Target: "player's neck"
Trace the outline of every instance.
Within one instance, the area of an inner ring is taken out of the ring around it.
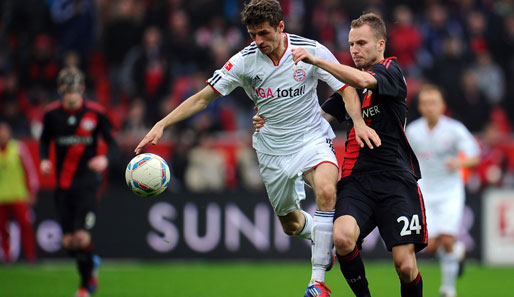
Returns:
[[[431,119],[427,118],[427,123],[429,130],[433,130],[438,123],[439,122],[439,118]]]
[[[273,61],[274,63],[278,63],[280,59],[283,55],[286,49],[287,38],[285,33],[281,33],[282,37],[280,41],[279,45],[274,51],[269,54],[269,56]]]

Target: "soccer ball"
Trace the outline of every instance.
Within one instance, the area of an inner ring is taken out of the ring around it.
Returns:
[[[126,182],[129,188],[137,195],[143,197],[152,197],[161,194],[168,186],[170,179],[170,171],[166,161],[157,155],[149,153],[144,153],[136,156],[128,163],[125,174]]]

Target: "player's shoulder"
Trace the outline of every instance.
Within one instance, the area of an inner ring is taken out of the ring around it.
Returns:
[[[241,58],[243,58],[255,55],[257,53],[258,49],[258,48],[255,42],[252,42],[252,43],[244,48],[238,53]],[[234,56],[237,58],[238,55]]]
[[[384,59],[377,63],[378,64],[373,65],[372,69],[384,69],[387,71],[399,71],[400,69],[400,67],[397,60],[397,57],[393,56]]]
[[[419,118],[415,120],[414,120],[407,125],[406,130],[408,132],[409,132],[421,129],[421,127],[425,124],[425,120],[423,118]]]
[[[56,100],[56,101],[51,102],[45,105],[43,109],[44,113],[47,114],[57,111],[61,106],[61,102],[60,100]]]
[[[452,128],[456,130],[463,130],[461,129],[467,130],[467,129],[464,124],[460,121],[451,117],[444,115],[442,117],[441,115],[441,120],[447,128]]]
[[[316,40],[310,39],[294,34],[292,34],[288,33],[287,35],[289,39],[289,43],[290,43],[292,47],[303,47],[307,48],[311,47],[312,48],[316,48],[319,44]]]
[[[85,99],[87,100],[84,100],[85,107],[89,110],[93,111],[100,114],[105,114],[105,108],[100,104],[96,102],[92,101]]]

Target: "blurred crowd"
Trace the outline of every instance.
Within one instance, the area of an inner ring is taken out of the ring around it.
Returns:
[[[75,65],[87,73],[87,98],[96,101],[106,107],[128,159],[135,145],[154,123],[191,95],[205,86],[205,81],[234,54],[251,42],[246,30],[240,23],[239,14],[243,0],[4,0],[0,4],[0,118],[8,121],[16,138],[39,138],[44,105],[59,98],[56,89],[56,75],[61,67]],[[474,174],[478,189],[486,185],[514,185],[513,144],[511,127],[514,110],[514,0],[391,1],[379,0],[356,1],[342,0],[281,0],[285,16],[286,31],[317,40],[332,50],[341,63],[352,65],[347,38],[350,22],[364,11],[380,14],[387,22],[389,35],[386,56],[396,56],[404,71],[409,88],[408,101],[410,108],[409,121],[417,118],[416,104],[419,87],[425,82],[435,83],[444,90],[449,114],[464,123],[482,142],[483,161]],[[177,182],[176,187],[199,191],[221,190],[242,180],[249,189],[260,189],[258,171],[249,143],[252,127],[253,103],[239,90],[231,95],[217,100],[203,112],[167,131],[164,140],[174,144],[168,152]],[[323,85],[318,94],[321,101],[328,97],[330,91]],[[231,140],[238,151],[229,153],[222,147]],[[227,170],[227,164],[236,164]]]

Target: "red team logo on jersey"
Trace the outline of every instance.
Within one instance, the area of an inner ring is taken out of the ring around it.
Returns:
[[[306,74],[304,70],[300,69],[298,69],[294,72],[293,76],[295,80],[299,82],[304,80],[306,78]]]
[[[233,65],[230,61],[226,61],[228,62],[224,65],[224,68],[228,71],[230,71],[233,66]]]

